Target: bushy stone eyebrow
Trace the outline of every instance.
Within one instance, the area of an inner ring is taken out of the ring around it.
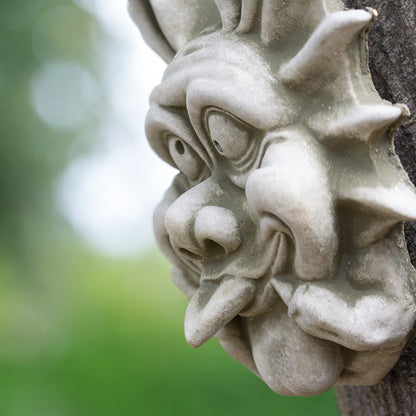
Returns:
[[[161,106],[156,104],[152,104],[148,112],[146,119],[146,133],[149,143],[155,152],[164,160],[173,166],[176,167],[169,153],[167,142],[167,135],[175,135],[179,137],[194,150],[210,169],[213,165],[212,157],[209,154],[206,147],[198,136],[194,130],[190,121],[188,113],[185,107],[165,106]]]

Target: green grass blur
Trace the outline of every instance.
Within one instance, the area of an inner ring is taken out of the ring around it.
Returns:
[[[186,300],[170,281],[168,264],[156,250],[132,260],[114,260],[92,253],[74,236],[56,212],[53,202],[54,184],[63,170],[77,154],[72,147],[76,137],[93,130],[97,117],[105,117],[105,99],[91,118],[74,130],[59,130],[41,122],[32,108],[30,96],[31,83],[39,68],[55,60],[71,61],[87,69],[94,76],[99,72],[97,38],[108,36],[93,16],[69,0],[15,0],[0,2],[0,177],[0,416],[49,416],[228,415],[284,415],[337,416],[333,392],[314,398],[283,398],[275,394],[260,380],[228,356],[214,339],[195,351],[184,342],[183,321]]]
[[[230,358],[214,339],[195,351],[185,343],[183,333],[183,318],[186,301],[169,280],[169,265],[155,252],[134,260],[110,260],[82,250],[63,250],[55,248],[50,251],[50,260],[40,281],[20,283],[11,264],[1,263],[0,328],[0,414],[10,416],[27,416],[194,415],[202,416],[219,415],[287,415],[332,416],[337,414],[332,391],[316,398],[287,398],[276,395],[261,381],[241,365]]]

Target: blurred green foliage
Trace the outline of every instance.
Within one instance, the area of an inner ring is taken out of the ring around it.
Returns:
[[[39,244],[39,239],[50,238],[51,227],[56,216],[53,207],[53,183],[68,161],[68,153],[76,132],[72,130],[61,130],[53,129],[39,120],[32,107],[31,98],[31,82],[36,71],[45,63],[56,60],[68,60],[79,63],[92,70],[96,61],[94,57],[93,33],[104,35],[97,22],[86,12],[67,0],[15,0],[0,2],[0,135],[1,139],[0,156],[0,248],[2,252],[18,258],[21,265],[30,268],[30,264],[33,260],[32,249]],[[89,128],[94,121],[92,117],[87,124],[78,126],[79,130]]]
[[[178,415],[284,415],[332,416],[337,414],[332,392],[313,398],[287,398],[276,395],[261,381],[241,365],[227,356],[215,340],[194,351],[184,341],[182,324],[186,300],[169,281],[169,266],[157,255],[151,254],[136,260],[116,261],[73,250],[70,258],[67,251],[54,250],[51,254],[59,266],[50,264],[43,281],[33,287],[24,289],[14,284],[13,270],[3,270],[1,283],[0,336],[3,341],[0,347],[0,414],[11,416],[43,416]]]
[[[93,41],[94,37],[107,35],[92,16],[68,0],[16,0],[0,2],[0,118],[0,340],[0,415],[11,416],[199,415],[285,415],[332,416],[337,414],[332,391],[313,399],[280,398],[256,377],[225,354],[214,339],[196,351],[184,342],[182,324],[186,301],[170,282],[168,265],[159,255],[151,253],[133,260],[112,260],[86,250],[76,238],[70,238],[70,233],[55,211],[53,201],[54,182],[71,157],[74,137],[95,124],[94,116],[75,130],[52,129],[38,118],[31,105],[30,86],[33,75],[44,62],[61,59],[77,62],[94,74],[98,67],[98,50]]]

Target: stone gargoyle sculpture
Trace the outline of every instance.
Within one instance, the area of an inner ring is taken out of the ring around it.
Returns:
[[[416,193],[392,148],[394,131],[409,112],[405,105],[393,105],[381,99],[375,90],[368,70],[366,36],[377,16],[376,10],[346,10],[339,0],[130,0],[130,13],[142,32],[144,38],[169,64],[160,85],[152,92],[146,126],[149,143],[162,159],[180,170],[155,212],[154,221],[158,245],[174,265],[172,274],[174,282],[190,300],[185,317],[185,339],[196,348],[215,335],[227,353],[250,369],[279,394],[306,396],[322,393],[335,384],[370,385],[379,382],[392,367],[412,336],[416,314],[415,295],[415,272],[409,260],[402,228],[402,220],[416,220]]]

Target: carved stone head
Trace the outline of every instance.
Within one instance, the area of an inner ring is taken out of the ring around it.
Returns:
[[[159,246],[174,265],[172,276],[178,288],[190,298],[185,318],[185,335],[189,344],[196,348],[215,335],[227,352],[264,380],[275,392],[285,395],[316,395],[336,384],[372,384],[378,382],[394,364],[409,338],[416,318],[415,293],[415,273],[408,257],[402,229],[402,220],[416,220],[416,194],[394,152],[392,139],[395,129],[408,112],[407,107],[384,102],[374,90],[367,64],[366,34],[377,16],[374,10],[344,10],[339,0],[131,0],[130,10],[147,40],[169,64],[160,85],[153,90],[146,125],[148,140],[160,157],[180,171],[153,216]]]

